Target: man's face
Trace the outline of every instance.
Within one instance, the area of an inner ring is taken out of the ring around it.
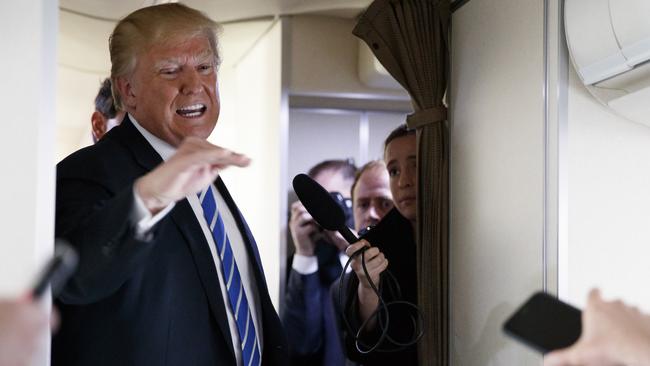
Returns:
[[[355,230],[359,231],[366,228],[377,224],[393,207],[393,203],[391,193],[389,186],[389,178],[387,170],[381,165],[365,170],[357,182],[354,191],[353,210],[354,214]]]
[[[156,136],[174,146],[178,146],[188,136],[207,138],[215,127],[220,111],[220,103],[217,84],[217,65],[207,38],[200,36],[192,38],[181,38],[154,45],[140,55],[134,73],[128,78],[119,78],[119,88],[127,109],[143,127]]]
[[[121,123],[126,113],[122,111],[117,112],[114,118],[109,118],[105,117],[102,113],[96,110],[91,116],[91,126],[93,141],[96,142],[102,138],[109,130],[115,127]]]
[[[416,172],[416,136],[413,134],[394,139],[387,146],[385,152],[385,159],[389,176],[390,188],[393,198],[396,207],[401,214],[412,222],[416,220],[417,185]]]
[[[351,187],[353,180],[349,178],[344,177],[342,173],[338,170],[328,169],[321,172],[314,177],[314,180],[320,184],[324,188],[329,192],[336,192],[340,193],[345,198],[350,198],[351,194]]]

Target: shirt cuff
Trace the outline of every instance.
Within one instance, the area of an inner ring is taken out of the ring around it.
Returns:
[[[135,234],[140,238],[146,238],[151,230],[162,218],[168,214],[175,205],[174,201],[155,215],[152,215],[150,211],[146,207],[142,199],[135,190],[135,186],[133,189],[134,200],[134,204],[132,212],[132,218],[135,225]]]
[[[295,254],[293,260],[292,265],[292,269],[299,273],[303,275],[307,275],[315,273],[318,271],[318,260],[316,256],[306,256],[298,254]]]
[[[345,268],[345,266],[347,263],[349,259],[349,257],[344,253],[346,252],[340,252],[339,255],[339,259],[341,264],[341,268]],[[346,269],[346,273],[350,273],[352,270],[352,268],[350,264]]]

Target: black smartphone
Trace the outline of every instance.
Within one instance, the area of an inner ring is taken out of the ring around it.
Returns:
[[[581,311],[574,307],[544,292],[537,292],[530,297],[504,324],[503,328],[506,334],[511,336],[544,354],[551,351],[567,347],[576,342],[580,336],[582,329]]]
[[[63,240],[57,239],[55,243],[55,248],[53,257],[48,261],[40,273],[32,289],[32,296],[34,300],[39,300],[50,286],[53,298],[57,296],[63,288],[65,284],[76,269],[78,262],[78,255],[74,249]]]

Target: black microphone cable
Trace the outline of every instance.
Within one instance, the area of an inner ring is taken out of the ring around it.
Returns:
[[[401,288],[394,275],[387,268],[380,276],[379,287],[372,281],[366,266],[364,253],[369,247],[364,247],[351,255],[344,267],[339,278],[338,300],[341,316],[349,333],[353,335],[357,351],[362,354],[367,354],[374,351],[381,352],[397,352],[415,344],[420,340],[424,333],[423,325],[424,323],[423,315],[417,305],[405,300],[401,300],[385,301],[382,295],[382,290],[390,291],[392,298],[401,299]],[[346,306],[344,305],[343,296],[344,278],[352,260],[359,255],[361,256],[361,262],[364,273],[374,293],[378,296],[379,302],[377,309],[364,321],[360,325],[358,330],[354,330],[346,314]],[[395,307],[400,305],[413,309],[415,314],[410,314],[411,325],[413,330],[412,335],[404,341],[399,341],[390,336],[388,332],[390,324],[390,308]],[[373,319],[377,319],[376,323],[380,330],[380,335],[376,342],[369,344],[364,343],[361,339],[361,335],[366,329]],[[384,341],[388,342],[389,346],[382,345]],[[382,286],[385,281],[389,281],[383,286]]]

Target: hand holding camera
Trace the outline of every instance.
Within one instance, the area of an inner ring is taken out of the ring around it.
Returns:
[[[307,256],[313,256],[315,252],[316,241],[314,239],[314,235],[318,233],[321,229],[308,212],[300,201],[295,201],[291,207],[291,215],[289,225],[293,241],[295,246],[296,254]]]
[[[291,215],[289,223],[290,230],[297,254],[307,256],[311,256],[315,255],[317,243],[326,243],[334,246],[340,251],[344,251],[348,244],[340,233],[324,230],[320,225],[319,226],[300,201],[296,201],[291,206]],[[345,215],[346,225],[351,228],[354,227],[353,222],[352,207],[351,200],[343,197],[339,192],[330,192],[331,196],[342,209]]]

